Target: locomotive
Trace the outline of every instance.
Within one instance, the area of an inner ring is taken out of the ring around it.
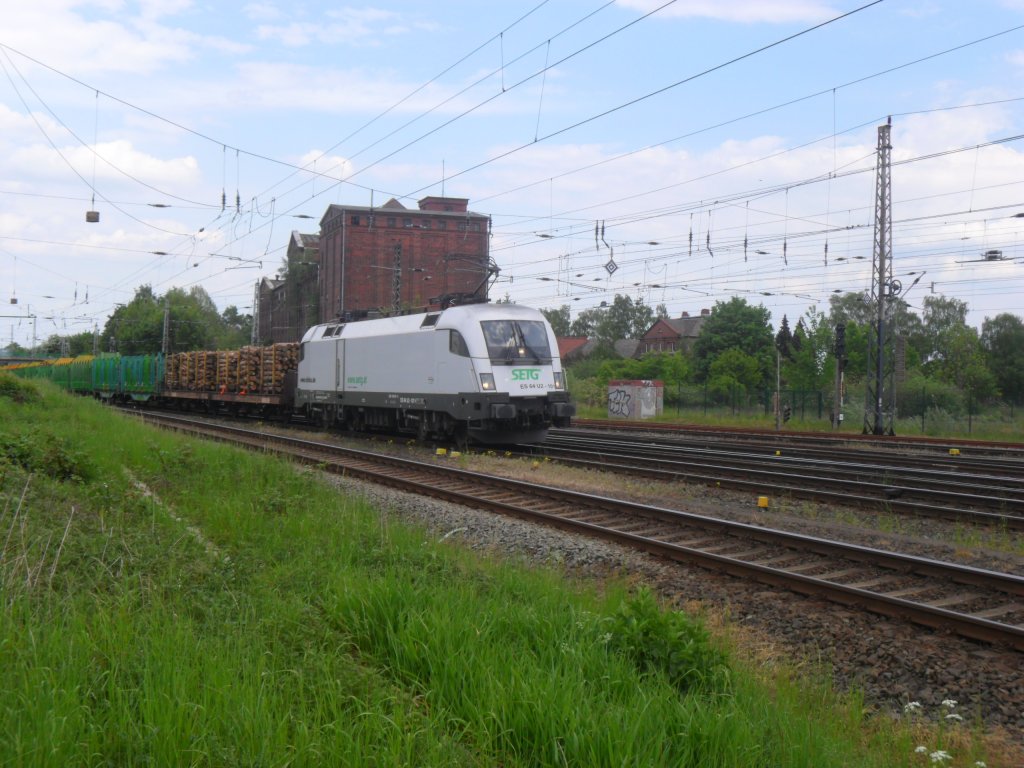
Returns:
[[[8,371],[27,378],[46,378],[71,391],[115,402],[308,421],[324,427],[409,434],[419,438],[488,444],[540,442],[551,426],[568,426],[576,410],[569,397],[553,331],[540,311],[511,304],[467,304],[424,313],[318,325],[307,330],[300,344],[281,344],[230,351],[199,351],[174,354],[81,356],[49,362],[7,366]]]
[[[568,396],[553,330],[538,310],[510,304],[455,305],[441,311],[311,327],[302,339],[294,407],[328,426],[339,423],[353,430],[377,429],[415,434],[422,439],[432,437],[482,443],[542,441],[550,426],[568,426],[575,409]]]

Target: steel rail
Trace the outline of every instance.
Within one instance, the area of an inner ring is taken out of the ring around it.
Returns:
[[[827,433],[812,431],[786,430],[782,431],[749,427],[715,427],[703,425],[656,422],[631,422],[622,420],[573,418],[573,426],[579,428],[676,433],[683,435],[708,435],[717,438],[756,438],[789,440],[793,439],[805,443],[833,444],[838,443],[861,443],[866,445],[945,451],[951,447],[966,447],[974,451],[1024,457],[1024,441],[989,441],[970,438],[954,438],[904,435],[882,436],[845,432]]]
[[[477,508],[489,509],[626,544],[650,553],[782,587],[1024,652],[1024,625],[993,620],[996,615],[1024,616],[1024,577],[688,513],[530,483],[302,439],[162,415],[143,414],[142,418],[180,431],[224,441],[241,442],[257,450],[276,452],[339,474],[358,477]],[[965,586],[985,592],[939,596],[931,602],[906,599],[908,595]],[[983,607],[971,612],[954,611],[947,605],[983,601]],[[729,555],[722,552],[738,548],[743,552]],[[867,588],[888,585],[888,592]],[[807,574],[814,569],[825,570],[824,574]],[[796,557],[797,564],[779,565]],[[808,563],[811,554],[822,559]],[[918,579],[908,587],[904,579]]]
[[[918,499],[918,504],[938,501],[962,504],[964,510],[978,511],[993,510],[1012,521],[1014,514],[1024,521],[1024,482],[1018,478],[982,477],[951,479],[940,473],[857,464],[847,465],[773,455],[729,454],[724,455],[713,452],[667,451],[636,444],[607,443],[590,439],[582,443],[572,438],[557,437],[538,447],[524,447],[519,450],[526,454],[541,454],[557,460],[652,475],[667,473],[667,480],[676,474],[679,478],[715,483],[741,478],[739,487],[753,487],[743,479],[755,479],[767,488],[793,492],[793,481],[799,482],[798,491],[805,497],[820,494],[834,499],[836,493],[853,493],[861,504],[865,498],[886,507],[902,497]]]

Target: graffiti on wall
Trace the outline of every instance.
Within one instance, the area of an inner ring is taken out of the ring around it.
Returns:
[[[632,398],[629,392],[624,389],[615,389],[609,391],[608,398],[608,410],[609,416],[614,416],[628,418],[631,414],[631,402]]]

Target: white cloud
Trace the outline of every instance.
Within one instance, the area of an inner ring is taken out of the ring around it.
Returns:
[[[258,37],[263,40],[276,40],[287,46],[299,47],[315,43],[375,45],[379,36],[394,36],[408,32],[408,27],[398,21],[402,18],[396,13],[371,8],[363,9],[346,8],[326,13],[328,21],[296,21],[283,25],[261,25],[257,30]]]
[[[732,22],[753,23],[819,22],[837,15],[837,11],[827,4],[813,0],[681,0],[659,12],[655,16],[708,18]],[[618,0],[619,4],[642,13],[648,13],[663,3],[659,0]]]
[[[321,150],[311,150],[298,158],[296,164],[307,168],[312,172],[323,174],[328,178],[323,180],[329,184],[332,179],[336,180],[348,176],[353,170],[353,164],[345,157],[334,155],[325,155]]]
[[[273,3],[267,2],[256,2],[245,5],[242,12],[252,21],[262,21],[266,22],[275,21],[281,18],[282,14],[280,10]]]
[[[95,162],[96,186],[102,189],[104,182],[127,182],[126,175],[132,176],[154,186],[173,186],[194,184],[198,180],[199,172],[197,160],[192,156],[164,159],[139,151],[127,140],[98,143],[96,150],[100,158]],[[94,156],[88,147],[63,147],[60,152],[67,162],[48,145],[37,143],[14,151],[8,158],[6,167],[11,174],[40,181],[69,181],[71,174],[69,162],[83,178],[92,180]]]
[[[128,72],[147,75],[169,65],[187,62],[194,58],[195,47],[206,47],[230,53],[248,50],[245,46],[214,35],[202,35],[162,22],[165,18],[188,9],[191,4],[182,0],[170,2],[155,0],[144,3],[133,16],[120,2],[83,3],[72,0],[38,0],[32,3],[19,3],[4,9],[5,42],[54,68],[82,77],[101,72]],[[108,15],[99,19],[97,9]]]

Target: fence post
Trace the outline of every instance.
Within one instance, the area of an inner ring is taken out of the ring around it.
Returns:
[[[926,429],[925,426],[925,417],[927,408],[926,397],[926,387],[922,384],[921,409],[921,428],[922,434],[925,434]]]
[[[973,421],[972,417],[973,413],[973,390],[968,389],[968,431],[969,435],[972,434],[972,425]]]

